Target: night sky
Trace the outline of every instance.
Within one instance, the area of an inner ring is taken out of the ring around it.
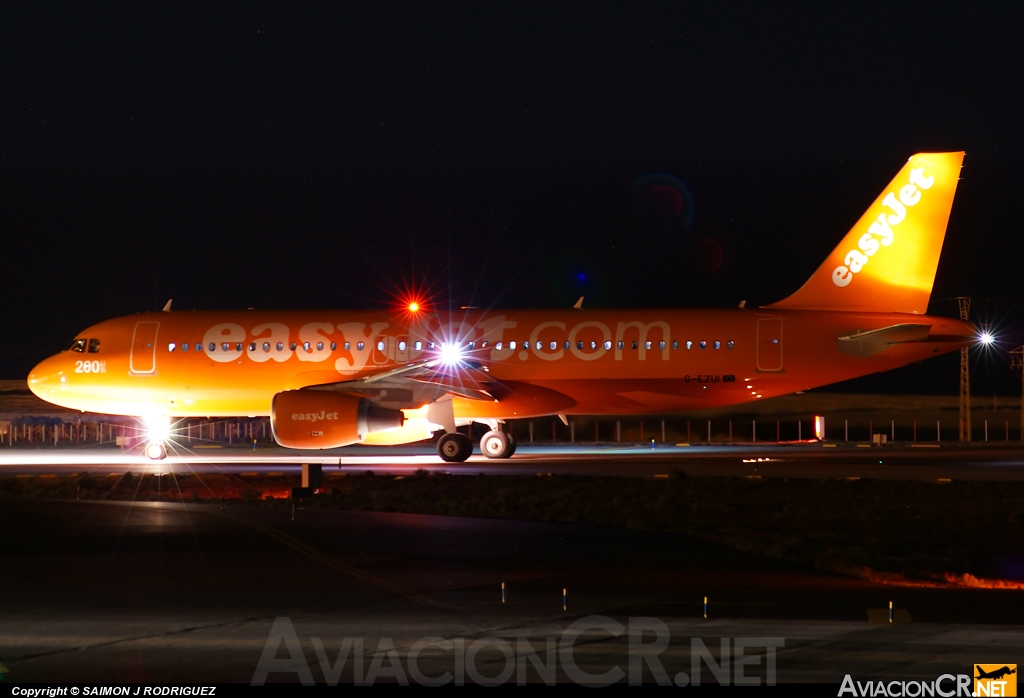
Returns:
[[[212,3],[190,6],[4,4],[0,12],[0,276],[4,285],[0,378],[19,378],[89,324],[118,315],[158,309],[171,297],[176,309],[383,307],[408,288],[428,289],[438,303],[503,307],[568,307],[582,294],[588,307],[730,306],[773,302],[799,288],[913,152],[932,150],[968,151],[930,307],[933,314],[955,315],[957,294],[975,297],[975,321],[993,324],[1002,334],[1003,351],[976,358],[975,393],[1019,393],[1021,383],[1008,372],[1005,350],[1024,342],[1020,192],[1024,159],[1024,9],[1011,2],[980,8],[974,3],[536,3],[509,3],[342,3],[255,8],[251,3]],[[956,356],[843,386],[849,390],[956,394]]]

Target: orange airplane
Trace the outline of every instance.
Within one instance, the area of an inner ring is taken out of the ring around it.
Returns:
[[[925,315],[964,154],[955,152],[913,155],[804,286],[788,298],[760,308],[688,310],[481,310],[441,311],[413,303],[398,312],[303,311],[181,312],[156,312],[107,320],[84,330],[64,352],[44,360],[29,374],[29,388],[42,399],[75,410],[140,417],[153,431],[145,453],[163,459],[172,418],[268,416],[277,443],[294,449],[328,449],[356,443],[393,444],[420,441],[443,428],[436,450],[445,461],[464,461],[472,454],[473,442],[456,427],[474,422],[490,425],[479,446],[486,457],[508,458],[517,445],[502,426],[506,420],[554,415],[611,415],[661,413],[755,401],[895,368],[976,343],[979,330],[965,321]]]

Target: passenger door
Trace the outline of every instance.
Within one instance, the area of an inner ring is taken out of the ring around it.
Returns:
[[[156,343],[159,326],[159,322],[138,322],[135,327],[131,348],[130,361],[130,374],[137,375],[155,374],[156,370],[155,361]]]

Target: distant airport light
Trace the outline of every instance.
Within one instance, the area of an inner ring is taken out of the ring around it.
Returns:
[[[994,341],[994,337],[987,332],[982,332],[978,338],[980,343],[986,346],[991,345]]]
[[[824,417],[817,414],[814,418],[814,425],[815,435],[816,439],[820,440],[824,440],[825,436],[825,428]]]

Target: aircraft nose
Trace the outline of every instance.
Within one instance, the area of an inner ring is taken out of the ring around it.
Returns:
[[[28,386],[31,392],[42,399],[46,399],[47,396],[60,381],[63,376],[63,370],[58,366],[57,357],[49,357],[33,368],[28,377]]]

